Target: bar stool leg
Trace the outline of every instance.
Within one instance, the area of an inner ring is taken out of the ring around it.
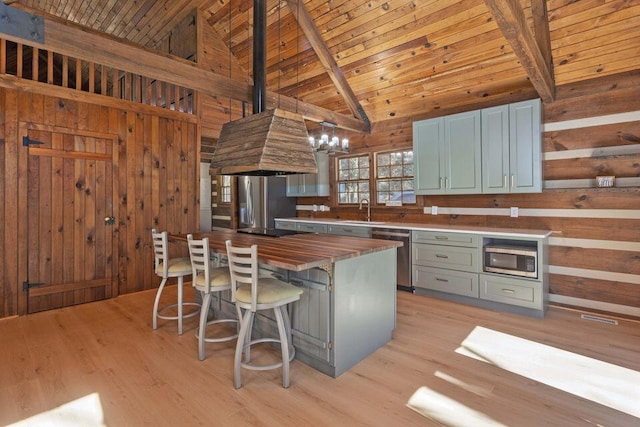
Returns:
[[[168,279],[164,278],[161,283],[156,294],[154,305],[153,312],[152,326],[154,330],[157,329],[157,318],[160,299],[165,285]]]
[[[199,322],[198,337],[198,346],[199,360],[205,360],[205,337],[208,315],[209,308],[212,295],[211,293],[206,293],[203,299],[201,309]]]
[[[250,325],[253,320],[253,312],[249,309],[247,309],[242,319],[239,336],[238,335],[237,341],[234,362],[234,385],[237,390],[242,387],[241,379],[242,359],[243,350],[247,349],[251,346],[246,344],[246,336],[250,329]]]
[[[178,311],[178,334],[182,336],[183,330],[183,302],[182,304],[183,298],[183,276],[179,276],[178,279],[178,307],[177,305]]]
[[[273,309],[275,315],[279,333],[282,358],[283,380],[283,387],[288,388],[290,384],[289,376],[289,342],[283,314],[281,307],[277,307]]]

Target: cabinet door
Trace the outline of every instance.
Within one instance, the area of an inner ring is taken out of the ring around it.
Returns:
[[[301,180],[303,175],[297,174],[293,175],[287,175],[286,180],[286,197],[297,197],[301,195],[302,180]]]
[[[329,186],[329,153],[316,153],[316,160],[318,169],[318,173],[315,177],[315,196],[324,197],[330,195]]]
[[[504,105],[492,108],[483,109],[481,114],[482,136],[482,187],[483,193],[506,193],[510,192],[510,169],[509,146],[509,106]]]
[[[482,189],[481,182],[481,143],[480,110],[452,115],[445,117],[445,172],[445,192],[452,194],[472,194],[481,193]]]
[[[542,192],[541,137],[541,103],[538,99],[509,104],[510,149],[511,192]]]
[[[288,197],[304,197],[329,196],[329,162],[327,153],[315,153],[316,161],[318,169],[318,174],[301,174],[289,175],[286,177],[287,183],[286,188]]]
[[[445,176],[444,168],[444,118],[440,117],[416,122],[413,123],[414,175],[414,188],[415,194],[444,194],[443,184]]]

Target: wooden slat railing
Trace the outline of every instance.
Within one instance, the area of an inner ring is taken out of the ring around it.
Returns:
[[[14,75],[19,78],[85,92],[96,94],[190,114],[195,114],[194,89],[165,82],[152,78],[98,64],[20,43],[0,39],[0,74]]]

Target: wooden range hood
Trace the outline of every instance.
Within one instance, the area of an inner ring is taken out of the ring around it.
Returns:
[[[303,116],[278,109],[266,110],[266,0],[254,0],[253,65],[254,86],[253,91],[253,115],[238,120],[225,123],[215,149],[210,167],[211,175],[258,175],[262,176],[304,173],[317,173],[317,166],[312,148],[309,143],[308,134]]]

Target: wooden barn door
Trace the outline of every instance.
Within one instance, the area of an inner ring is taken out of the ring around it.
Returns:
[[[114,208],[113,151],[115,143],[111,135],[29,124],[23,127],[23,149],[28,150],[27,211],[23,220],[28,222],[28,280],[22,286],[27,295],[27,312],[31,313],[109,298],[116,295],[117,277],[114,273],[113,234],[116,228]]]

